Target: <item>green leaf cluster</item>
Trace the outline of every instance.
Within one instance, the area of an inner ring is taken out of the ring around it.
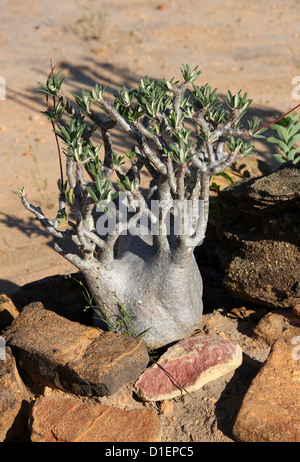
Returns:
[[[119,180],[117,180],[117,182],[122,189],[126,191],[133,192],[135,188],[135,182],[130,180],[128,176],[125,176],[124,180],[123,181]]]
[[[255,115],[252,120],[247,120],[249,128],[252,133],[253,138],[266,138],[260,134],[264,133],[267,129],[267,128],[262,127],[264,128],[259,129],[259,120]]]
[[[75,198],[75,192],[73,188],[70,188],[67,192],[68,182],[67,180],[63,185],[60,178],[59,178],[57,182],[58,188],[61,194],[64,194],[67,200],[71,206],[74,202]]]
[[[63,184],[61,180],[61,178],[59,178],[57,182],[57,185],[59,190],[61,194],[64,194],[65,193],[67,189],[67,185],[68,183],[67,181]]]
[[[233,118],[235,129],[239,126],[241,118],[252,102],[242,90],[233,95],[229,90],[227,95],[224,99],[217,89],[213,89],[208,85],[197,86],[195,82],[201,73],[197,65],[193,70],[187,65],[182,65],[181,72],[184,82],[180,83],[173,78],[169,80],[165,79],[153,80],[147,76],[141,79],[137,87],[128,89],[124,86],[115,94],[114,108],[138,130],[142,123],[147,132],[140,130],[140,134],[153,140],[148,131],[158,135],[168,133],[159,139],[162,155],[172,158],[178,165],[188,164],[195,154],[193,148],[194,142],[191,138],[192,131],[185,128],[184,123],[187,118],[191,119],[199,125],[196,142],[201,148],[213,135],[213,131],[220,125],[230,121],[236,110],[238,117]],[[80,96],[73,93],[74,99],[79,108],[65,124],[60,123],[65,110],[64,104],[61,100],[55,108],[49,108],[46,112],[50,120],[57,122],[57,127],[54,131],[64,144],[64,153],[75,162],[79,162],[85,165],[93,180],[92,185],[86,187],[87,192],[95,203],[112,200],[115,196],[112,192],[112,186],[110,181],[104,178],[103,171],[103,165],[99,158],[99,153],[101,146],[94,146],[89,140],[91,134],[98,128],[95,124],[87,131],[90,136],[86,136],[87,125],[84,121],[86,114],[91,115],[91,108],[93,103],[99,103],[100,107],[103,94],[105,88],[97,84],[89,93],[82,88]],[[227,148],[233,151],[238,151],[245,156],[253,154],[253,146],[251,142],[246,143],[239,139],[232,137],[227,143]],[[53,96],[57,95],[65,78],[61,78],[60,71],[56,76],[50,75],[47,85],[41,84],[43,92]],[[123,190],[133,192],[137,185],[126,176],[117,182]],[[259,137],[263,130],[259,130],[258,118],[248,121],[249,128],[255,137]],[[124,164],[124,157],[112,152],[111,157],[112,165],[119,168]],[[66,187],[64,191],[70,205],[74,202],[75,196],[74,190],[67,192]],[[136,156],[135,147],[125,154],[133,163]],[[289,146],[288,139],[282,140]],[[186,89],[188,85],[192,86],[191,90]],[[281,140],[277,143],[282,146]],[[140,119],[139,124],[134,124]],[[299,152],[294,149],[293,153]],[[278,132],[283,129],[279,127]],[[293,130],[292,135],[296,136]],[[169,134],[171,138],[169,143]]]
[[[114,152],[113,151],[111,156],[113,165],[117,167],[121,167],[125,162],[123,161],[125,157],[126,156],[118,156],[117,153]]]
[[[192,158],[195,155],[190,153],[193,143],[193,141],[189,139],[191,134],[191,130],[185,130],[184,128],[179,132],[173,131],[174,137],[178,139],[177,145],[170,143],[171,152],[164,148],[164,156],[167,157],[169,156],[179,165],[187,164]]]
[[[142,113],[141,108],[137,105],[132,105],[136,92],[134,88],[132,88],[129,90],[124,86],[122,90],[118,90],[118,94],[115,96],[115,101],[114,103],[116,108],[121,115],[125,117],[131,122],[138,120]]]
[[[277,136],[272,136],[267,138],[268,142],[278,145],[282,152],[282,154],[276,153],[272,155],[278,162],[283,163],[290,161],[296,165],[300,160],[300,146],[296,146],[296,144],[300,139],[300,123],[299,119],[300,115],[297,114],[292,116],[289,115],[284,117],[270,126],[274,133],[275,132]]]
[[[85,111],[89,113],[93,102],[100,102],[103,96],[103,93],[105,89],[106,88],[99,85],[97,83],[94,88],[89,92],[83,89],[81,91],[81,97],[72,92],[72,94],[75,101],[81,110]]]
[[[94,88],[90,93],[90,97],[95,101],[100,101],[102,99],[105,88],[106,87],[101,86],[98,84],[96,84]]]
[[[17,192],[19,196],[20,197],[22,198],[25,194],[25,187],[23,186],[24,187],[19,187],[17,188]]]
[[[215,105],[219,103],[220,99],[220,94],[218,93],[216,88],[212,91],[210,86],[207,84],[200,87],[193,84],[193,91],[190,91],[190,93],[193,97],[195,102],[195,108],[198,109],[204,109],[202,108],[208,109]]]
[[[231,137],[229,141],[226,144],[227,148],[231,151],[230,152],[238,151],[244,156],[242,157],[247,157],[251,156],[254,152],[254,146],[252,142],[253,141],[245,142],[239,138],[237,138]]]
[[[101,172],[102,164],[99,158],[99,152],[101,148],[101,145],[96,145],[95,147],[91,141],[88,145],[89,149],[89,160],[86,164],[88,170],[94,177]]]
[[[241,94],[242,90],[235,94],[233,95],[228,89],[228,97],[223,99],[232,111],[237,109],[243,111],[245,111],[251,105],[252,101],[252,100],[248,99],[248,97],[247,93],[244,93],[244,95]]]
[[[140,86],[140,91],[135,92],[135,96],[138,102],[139,106],[142,111],[148,118],[152,119],[157,117],[160,113],[165,112],[167,108],[171,106],[171,94],[165,79],[157,81],[159,82],[151,81],[147,86],[145,82]]]
[[[133,161],[135,158],[136,157],[135,146],[133,146],[132,149],[126,152],[126,155],[130,161]]]
[[[132,122],[137,121],[140,117],[145,116],[151,119],[155,119],[161,112],[165,112],[171,105],[171,97],[172,81],[170,82],[165,79],[161,79],[157,81],[152,80],[147,76],[142,79],[138,85],[138,89],[132,88],[129,90],[124,87],[116,94],[114,104],[119,113]]]
[[[46,111],[42,111],[48,116],[48,120],[50,120],[54,122],[58,122],[62,117],[64,113],[65,109],[65,105],[64,105],[61,100],[55,107],[49,107]]]
[[[109,180],[104,178],[103,174],[98,174],[96,175],[95,176],[95,181],[94,181],[92,186],[86,186],[86,190],[89,194],[95,203],[103,202],[104,203],[108,203],[112,201],[118,196],[118,192],[114,193],[112,193],[111,184]],[[108,210],[103,210],[106,211]]]
[[[199,70],[198,69],[199,66],[197,66],[191,71],[190,67],[187,65],[182,65],[181,72],[184,80],[186,84],[190,84],[194,82],[201,74],[201,71]]]
[[[84,131],[86,127],[86,124],[75,118],[72,118],[67,122],[65,126],[58,124],[58,129],[54,130],[57,135],[63,142],[66,147],[63,150],[66,156],[71,158],[75,162],[79,162],[85,164],[94,161],[95,157],[100,149],[100,146],[95,147],[92,143],[86,143],[82,136]]]
[[[218,92],[217,88],[213,89],[207,84],[200,86],[193,84],[193,89],[188,91],[192,99],[188,101],[188,112],[184,108],[183,111],[190,117],[197,118],[200,113],[203,116],[205,121],[209,124],[209,129],[214,130],[221,124],[222,125],[228,121],[233,111],[239,111],[239,117],[235,124],[235,128],[239,126],[239,121],[253,101],[248,98],[247,93],[243,94],[240,91],[234,95],[228,90],[228,96],[224,97]],[[202,131],[199,135],[203,140],[207,140],[209,137],[209,130],[202,127]],[[251,127],[256,127],[257,120],[250,121]],[[229,109],[223,107],[225,102]],[[257,132],[256,137],[258,137],[259,132]]]
[[[61,71],[59,71],[57,75],[52,74],[49,78],[47,84],[41,83],[43,82],[38,82],[38,84],[43,88],[38,91],[40,91],[51,96],[56,96],[59,92],[61,89],[62,84],[66,78],[67,77],[64,77],[60,78]]]
[[[72,93],[73,97],[77,104],[80,108],[81,109],[87,112],[89,112],[94,100],[90,93],[88,93],[83,89],[82,88],[81,97],[81,98],[77,95],[74,93]]]

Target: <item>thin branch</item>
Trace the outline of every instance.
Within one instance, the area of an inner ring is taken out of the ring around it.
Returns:
[[[148,130],[144,126],[141,122],[137,121],[133,122],[133,127],[139,132],[146,138],[151,141],[152,141],[158,151],[162,152],[163,151],[163,147],[161,141],[160,141],[158,136]]]
[[[239,120],[243,114],[243,111],[239,109],[236,109],[232,110],[229,116],[227,121],[222,127],[215,129],[210,137],[210,141],[213,143],[217,141],[221,137],[251,135],[252,132],[249,130],[242,129],[238,127],[234,127],[234,126]]]
[[[85,266],[82,258],[68,249],[67,245],[65,240],[54,238],[54,249],[61,255],[69,262],[79,269],[81,271],[85,270]]]
[[[113,151],[112,146],[110,133],[109,129],[101,128],[101,133],[104,144],[105,155],[103,164],[107,169],[107,173],[106,177],[108,176],[108,172],[112,174],[112,168],[111,170],[112,162],[112,155]]]
[[[168,238],[165,222],[166,217],[173,203],[173,199],[170,192],[170,188],[169,184],[168,177],[164,175],[161,175],[159,180],[158,187],[158,199],[159,203],[165,204],[164,210],[162,212],[159,208],[158,225],[158,232],[156,235],[156,241],[158,249],[158,253],[170,252],[170,244]]]
[[[172,88],[173,94],[173,110],[180,116],[182,115],[181,104],[181,100],[183,95],[186,90],[188,85],[185,83],[183,83],[179,85]]]
[[[179,210],[177,210],[179,214],[179,217],[181,221],[180,226],[180,233],[178,237],[180,244],[181,245],[185,246],[186,241],[186,237],[185,208],[185,183],[184,185],[186,167],[184,163],[183,165],[182,165],[178,168],[177,179],[177,193]]]
[[[206,173],[202,173],[201,176],[201,183],[200,198],[203,202],[204,208],[204,222],[203,224],[204,226],[205,231],[207,226],[208,221],[209,209],[209,201],[210,181],[210,175]]]
[[[35,215],[36,217],[47,231],[54,237],[60,238],[64,238],[66,235],[66,233],[59,230],[55,225],[57,222],[57,220],[53,220],[53,221],[46,218],[42,211],[40,207],[33,206],[27,199],[24,193],[21,197],[22,203],[26,209]]]
[[[124,131],[135,139],[138,143],[140,149],[143,153],[159,172],[166,175],[166,166],[152,150],[141,133],[137,130],[125,120],[111,104],[106,100],[102,98],[101,100],[98,100],[99,105],[106,111],[111,119]]]
[[[54,132],[57,147],[59,159],[60,175],[61,179],[61,183],[63,186],[64,182],[63,173],[62,163],[62,159],[61,154],[60,147],[57,134],[55,133]],[[47,87],[49,83],[49,80],[54,71],[56,66],[53,67],[52,64],[52,60],[50,60],[51,71],[50,72],[47,79]],[[49,99],[49,97],[47,93],[46,94],[46,101],[48,109],[50,108]],[[51,120],[53,131],[55,130],[55,125],[53,120]],[[55,98],[53,95],[53,107],[55,107]]]
[[[262,127],[258,127],[255,131],[254,133],[268,127],[269,126],[277,122],[283,118],[287,115],[289,114],[299,107],[300,107],[300,104],[298,104],[298,105],[287,112],[274,120],[271,122],[267,124]]]
[[[242,155],[239,148],[238,148],[234,151],[230,153],[229,153],[220,161],[216,161],[208,166],[207,172],[208,172],[210,176],[215,175],[225,170],[234,163],[237,159],[241,157]]]
[[[177,192],[177,188],[175,180],[175,176],[174,171],[172,159],[169,155],[167,159],[166,158],[167,175],[170,188],[174,196],[176,196]]]
[[[70,187],[71,188],[75,189],[76,185],[76,180],[74,170],[74,161],[69,157],[67,157],[66,162],[66,172]]]

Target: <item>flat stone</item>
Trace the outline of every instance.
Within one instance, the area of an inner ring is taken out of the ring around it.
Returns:
[[[27,405],[30,399],[28,392],[21,378],[17,369],[15,360],[13,356],[10,348],[6,348],[5,359],[0,359],[0,442],[9,441],[22,435],[24,431],[24,428],[27,423]]]
[[[80,395],[96,395],[101,396],[114,394],[125,384],[136,380],[146,367],[149,360],[147,349],[143,340],[124,335],[111,332],[105,332],[98,328],[88,326],[71,321],[43,308],[40,301],[27,306],[3,335],[14,354],[20,367],[41,383]]]
[[[283,339],[279,339],[274,343],[269,356],[266,362],[252,382],[244,398],[235,423],[233,429],[233,434],[237,441],[246,442],[300,442],[300,355],[299,351],[300,337],[297,345],[292,343],[286,343]]]
[[[200,388],[207,383],[220,377],[234,370],[242,364],[242,351],[239,345],[233,343],[220,337],[204,336],[196,336],[181,341],[169,348],[161,357],[158,362],[147,369],[139,378],[134,386],[134,391],[142,400],[149,401],[158,401],[175,398],[182,395],[187,392],[192,392]]]
[[[30,423],[31,438],[32,442],[153,442],[160,441],[160,426],[157,411],[144,409],[140,410],[122,410],[118,408],[96,404],[84,403],[77,399],[71,397],[59,398],[42,397],[37,399],[31,411]]]

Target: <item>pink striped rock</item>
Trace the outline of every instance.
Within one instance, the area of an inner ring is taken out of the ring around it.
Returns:
[[[209,336],[196,336],[181,341],[169,348],[161,357],[157,363],[147,369],[139,378],[135,384],[134,390],[138,397],[145,401],[158,401],[175,398],[187,392],[192,392],[200,388],[207,383],[216,379],[234,370],[240,366],[242,362],[242,351],[240,346],[222,338]]]

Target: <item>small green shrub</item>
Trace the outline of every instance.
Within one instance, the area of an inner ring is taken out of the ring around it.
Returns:
[[[267,138],[268,142],[278,145],[282,153],[274,153],[273,156],[278,162],[283,163],[290,161],[295,164],[299,162],[300,158],[300,146],[295,145],[300,139],[300,127],[299,114],[294,115],[287,115],[271,125],[270,128],[275,132],[277,136],[272,136]]]
[[[36,217],[53,238],[54,249],[82,272],[100,321],[104,319],[106,328],[118,332],[129,331],[141,336],[150,348],[156,349],[192,334],[199,324],[203,308],[202,298],[203,286],[201,275],[193,251],[205,238],[209,216],[211,179],[221,175],[230,181],[227,169],[239,159],[252,154],[254,150],[252,139],[243,142],[243,138],[259,138],[264,130],[257,117],[241,121],[252,101],[241,90],[233,95],[229,90],[225,97],[207,84],[199,86],[195,83],[201,73],[197,66],[192,70],[187,64],[181,67],[181,80],[161,78],[155,81],[146,76],[139,81],[135,87],[117,89],[113,99],[106,97],[105,88],[98,83],[90,90],[83,89],[79,95],[73,94],[74,102],[61,90],[64,80],[59,71],[55,77],[52,66],[46,84],[41,82],[41,91],[45,93],[47,108],[45,112],[51,122],[57,143],[60,169],[58,208],[55,219],[46,218],[41,208],[29,203],[24,187],[18,189],[23,206]],[[116,128],[123,132],[127,145],[124,157],[116,152]],[[141,179],[145,171],[150,179],[148,187],[141,187]]]

